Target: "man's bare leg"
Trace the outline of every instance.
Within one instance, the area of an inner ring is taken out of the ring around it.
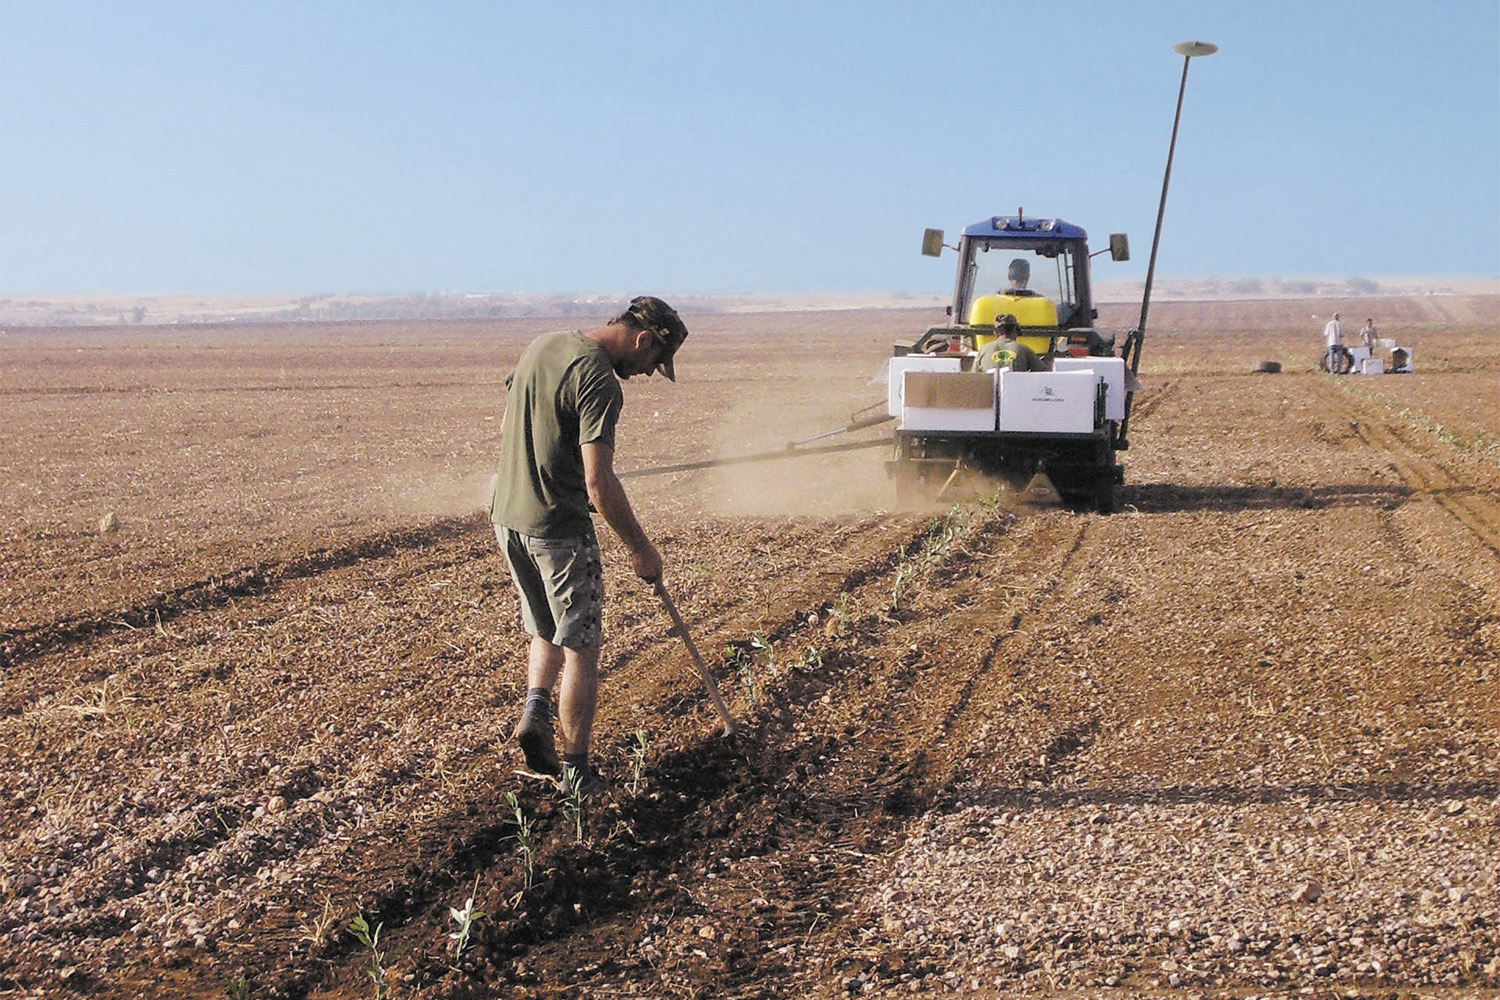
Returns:
[[[538,636],[532,636],[528,653],[528,687],[552,690],[564,665],[564,649]]]
[[[587,754],[597,701],[597,667],[600,650],[596,647],[579,649],[562,648],[563,665],[559,705],[564,754]]]

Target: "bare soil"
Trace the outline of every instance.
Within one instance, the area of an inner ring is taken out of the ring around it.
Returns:
[[[357,915],[382,928],[383,978],[393,997],[1060,995],[1491,996],[1500,980],[1500,298],[1435,296],[1340,303],[1416,352],[1417,374],[1337,378],[1315,373],[1324,301],[1154,304],[1119,513],[1027,512],[988,492],[938,510],[895,510],[882,449],[629,481],[638,511],[668,559],[668,584],[745,732],[725,740],[684,649],[608,532],[602,535],[610,591],[597,752],[615,790],[584,808],[581,837],[555,790],[515,774],[525,643],[508,578],[479,503],[495,452],[505,372],[546,321],[30,330],[0,334],[0,556],[0,996],[224,996],[241,977],[250,997],[373,997],[372,954],[347,929]],[[884,391],[871,383],[890,347],[942,318],[924,309],[692,317],[678,383],[630,383],[618,450],[621,470],[766,450],[838,425]],[[510,794],[533,825],[534,883],[527,885]],[[452,912],[472,896],[483,914],[456,956]],[[1101,325],[1122,331],[1134,317],[1107,309]],[[648,743],[638,781],[631,760],[639,733]]]

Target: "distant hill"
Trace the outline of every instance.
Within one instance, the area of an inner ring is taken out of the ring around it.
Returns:
[[[587,321],[607,319],[635,293],[546,294],[438,292],[397,295],[363,294],[273,295],[234,294],[61,295],[13,295],[0,298],[0,327],[50,327],[325,322],[368,320],[473,320],[540,317]],[[1158,279],[1153,294],[1153,302],[1251,300],[1361,299],[1387,297],[1500,295],[1500,278],[1419,278],[1375,279],[1357,278],[1240,278]],[[950,293],[839,293],[677,294],[662,292],[683,313],[702,314],[871,309],[943,309]],[[1095,298],[1100,305],[1139,302],[1143,281],[1103,280],[1095,283]]]

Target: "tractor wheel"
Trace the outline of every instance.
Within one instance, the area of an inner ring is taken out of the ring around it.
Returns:
[[[1101,476],[1096,482],[1093,495],[1093,507],[1100,514],[1113,514],[1117,508],[1117,489],[1113,476]]]

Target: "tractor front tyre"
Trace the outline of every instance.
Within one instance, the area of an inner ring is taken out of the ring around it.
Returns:
[[[1107,515],[1114,513],[1117,509],[1117,489],[1114,477],[1110,476],[1102,476],[1096,481],[1093,492],[1093,506],[1098,513]]]

